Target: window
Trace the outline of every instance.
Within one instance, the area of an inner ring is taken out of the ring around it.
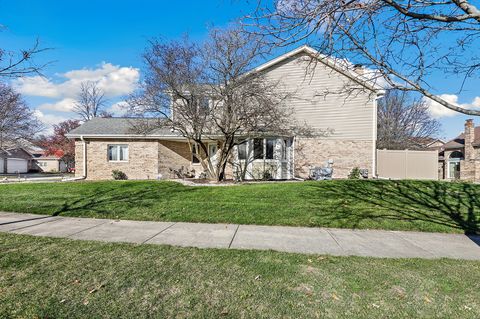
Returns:
[[[276,140],[274,139],[266,139],[266,150],[265,159],[273,159],[274,153],[274,148]]]
[[[205,97],[202,97],[198,99],[198,104],[200,109],[209,109],[210,107],[210,102],[209,98]]]
[[[263,139],[254,139],[254,159],[263,159]]]
[[[108,148],[108,160],[113,162],[128,161],[128,145],[109,145]]]
[[[197,144],[192,144],[192,162],[193,164],[197,164],[201,162],[200,161],[198,154],[199,154],[199,148]]]
[[[237,146],[238,150],[238,156],[239,160],[247,160],[247,142],[243,142]]]

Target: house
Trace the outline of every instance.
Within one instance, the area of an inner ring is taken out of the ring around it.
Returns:
[[[478,182],[480,179],[480,164],[477,159],[480,159],[480,127],[475,127],[472,119],[466,120],[463,133],[451,140],[447,142],[440,148],[439,159],[442,169],[442,179],[451,180],[465,180]]]
[[[440,148],[446,143],[442,140],[437,138],[427,137],[424,137],[420,138],[416,138],[412,139],[413,144],[419,149],[429,149],[431,150]]]
[[[304,123],[315,130],[329,133],[312,136],[269,136],[265,138],[251,140],[235,149],[235,161],[249,160],[247,178],[261,178],[265,176],[275,179],[307,178],[313,167],[323,166],[328,162],[333,163],[333,178],[345,178],[354,167],[366,170],[371,178],[375,173],[377,100],[383,93],[381,88],[371,83],[358,67],[354,68],[349,65],[321,55],[309,46],[302,46],[256,68],[253,72],[260,72],[273,81],[280,81],[285,89],[293,93],[288,101],[298,122]],[[68,133],[67,137],[75,139],[76,150],[76,176],[91,179],[110,179],[112,170],[121,170],[131,179],[155,179],[160,177],[171,177],[172,170],[187,169],[202,172],[201,166],[192,155],[186,139],[168,128],[160,128],[146,135],[138,134],[132,129],[138,119],[120,118],[94,118]],[[208,148],[212,156],[218,151],[217,142],[212,142]],[[312,56],[318,60],[315,69],[311,69]],[[237,173],[234,168],[229,167],[229,178]],[[354,93],[344,89],[347,87],[357,88]]]
[[[32,151],[32,155],[35,161],[36,169],[40,172],[67,172],[67,166],[65,162],[59,157],[55,155],[46,155],[44,150],[38,150],[36,151]]]
[[[16,147],[18,148],[0,148],[0,174],[10,174],[27,173],[30,169],[32,167],[33,161],[32,155],[26,150],[23,148]]]

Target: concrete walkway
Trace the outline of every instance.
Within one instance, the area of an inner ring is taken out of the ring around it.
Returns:
[[[394,258],[439,258],[444,257],[462,259],[480,260],[480,236],[470,236],[450,234],[371,230],[359,230],[295,227],[265,226],[225,224],[209,224],[174,222],[154,222],[61,217],[11,213],[0,213],[0,231],[38,236],[61,237],[82,240],[94,240],[110,242],[125,242],[141,244],[163,244],[179,246],[189,246],[203,248],[220,248],[273,250],[287,252],[325,254],[343,256],[349,255]]]

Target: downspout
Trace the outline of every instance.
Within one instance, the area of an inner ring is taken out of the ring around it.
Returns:
[[[292,142],[292,156],[291,163],[292,179],[296,179],[295,174],[295,150],[296,142],[295,144],[296,138],[296,137],[294,134]]]
[[[79,177],[71,178],[67,179],[63,179],[63,181],[73,181],[82,180],[86,179],[87,175],[87,166],[86,161],[87,157],[86,155],[87,149],[87,145],[85,140],[84,139],[83,134],[82,136],[81,134],[80,139],[82,142],[83,150],[82,154],[83,160],[83,176]]]
[[[372,158],[372,178],[377,178],[376,166],[377,150],[376,152],[377,142],[377,116],[378,100],[384,96],[384,92],[381,92],[374,98],[373,103],[373,130],[372,137],[373,141]]]

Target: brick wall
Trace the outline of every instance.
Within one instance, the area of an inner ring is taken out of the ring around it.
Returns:
[[[158,170],[163,178],[173,178],[169,168],[179,170],[182,166],[186,169],[191,169],[191,153],[187,143],[182,142],[166,141],[160,141],[158,149]]]
[[[159,171],[158,159],[159,149],[159,144],[157,141],[145,140],[89,140],[87,143],[87,179],[91,180],[112,179],[112,170],[116,169],[124,172],[129,179],[156,179]],[[112,144],[124,144],[129,146],[129,157],[127,162],[112,162],[108,161],[107,147]],[[83,147],[81,141],[76,141],[76,176],[83,176]]]
[[[355,167],[362,169],[368,169],[369,177],[372,177],[373,149],[373,141],[359,140],[339,140],[316,138],[297,138],[295,148],[295,175],[303,178],[308,177],[310,166],[323,166],[331,158],[334,162],[333,167],[334,169],[333,178],[346,178],[352,169]]]
[[[77,139],[75,141],[75,177],[80,177],[84,176],[83,167],[83,143],[81,140]]]
[[[117,169],[122,171],[131,179],[156,179],[160,173],[163,178],[172,178],[170,168],[179,170],[182,166],[186,169],[191,169],[191,155],[187,143],[170,141],[140,140],[89,140],[87,146],[87,179],[91,180],[112,179],[111,174],[112,170]],[[351,140],[333,140],[313,138],[297,138],[295,149],[295,176],[307,177],[311,166],[322,166],[331,158],[334,162],[334,178],[346,178],[354,167],[365,168],[369,170],[369,175],[372,176],[373,152],[373,141]],[[129,162],[108,162],[107,149],[109,144],[127,144],[129,148]],[[82,141],[76,140],[76,177],[83,176],[83,150]],[[227,177],[232,179],[232,169],[228,164]],[[200,165],[194,168],[202,170]]]

